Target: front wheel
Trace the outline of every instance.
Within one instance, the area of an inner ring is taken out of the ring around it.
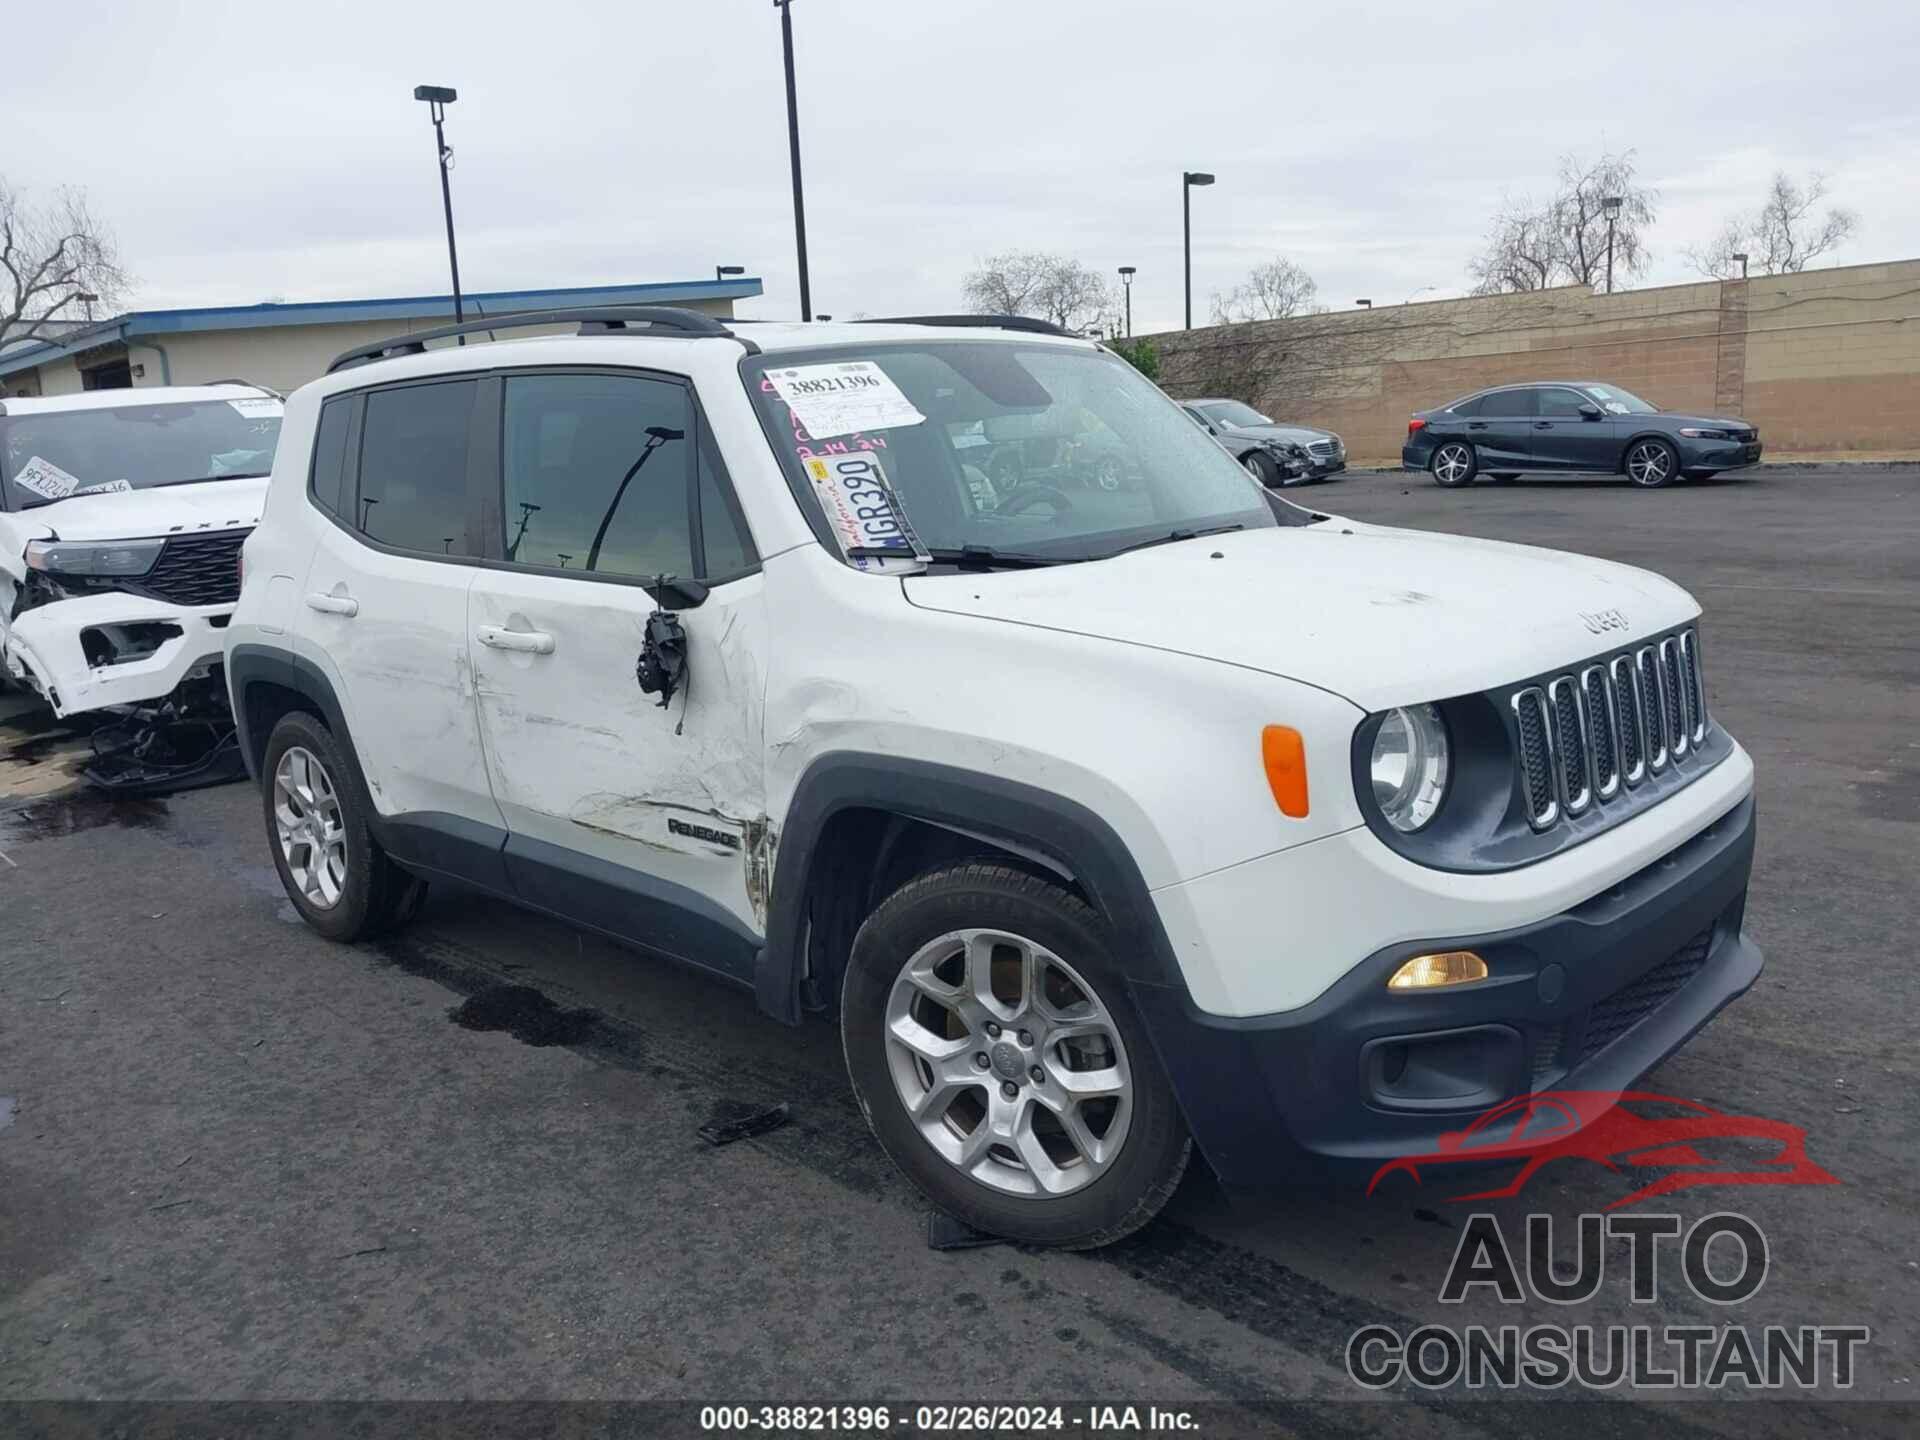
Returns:
[[[1672,446],[1661,440],[1647,439],[1636,442],[1627,453],[1624,464],[1625,472],[1632,483],[1641,488],[1660,488],[1671,482],[1679,473],[1678,457]]]
[[[1093,910],[1055,883],[1009,867],[978,861],[922,875],[893,894],[868,917],[855,938],[843,985],[841,1026],[850,1079],[873,1132],[890,1157],[934,1205],[980,1230],[1021,1242],[1090,1249],[1120,1239],[1151,1220],[1171,1195],[1187,1165],[1191,1144],[1167,1080],[1114,964],[1115,940]]]
[[[1471,484],[1477,470],[1477,457],[1473,447],[1465,442],[1449,441],[1436,448],[1430,463],[1430,470],[1437,484],[1447,488],[1457,488]]]
[[[1275,487],[1283,483],[1278,465],[1267,455],[1259,451],[1251,451],[1241,459],[1242,466],[1260,483],[1266,487]]]

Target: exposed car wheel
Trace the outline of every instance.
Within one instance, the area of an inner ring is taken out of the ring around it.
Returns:
[[[1263,486],[1274,487],[1282,483],[1279,467],[1268,455],[1259,451],[1252,451],[1242,457],[1241,463]]]
[[[1092,909],[1053,882],[1009,867],[977,861],[921,875],[894,893],[869,916],[855,937],[843,985],[841,1026],[850,1079],[871,1128],[888,1155],[934,1205],[980,1230],[1015,1240],[1066,1248],[1090,1248],[1117,1241],[1151,1219],[1175,1190],[1192,1147],[1170,1087],[1113,963],[1115,939]]]
[[[1664,441],[1656,439],[1644,439],[1634,443],[1627,452],[1624,463],[1624,471],[1633,484],[1642,488],[1660,488],[1675,479],[1680,473],[1678,456],[1673,447]]]
[[[301,711],[283,717],[270,734],[262,767],[264,816],[275,867],[296,910],[313,929],[332,939],[351,942],[396,929],[414,917],[425,897],[426,883],[395,865],[373,838],[366,823],[369,808],[337,740],[318,719]]]
[[[1477,471],[1477,455],[1472,446],[1466,442],[1450,441],[1442,444],[1434,452],[1430,462],[1430,469],[1435,481],[1443,487],[1454,488],[1470,485]]]

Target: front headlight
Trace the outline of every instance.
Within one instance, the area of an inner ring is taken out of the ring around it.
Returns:
[[[1449,776],[1449,743],[1446,728],[1437,708],[1429,703],[1394,710],[1385,717],[1375,736],[1369,767],[1374,799],[1386,820],[1401,833],[1417,832],[1432,819],[1445,795]]]
[[[25,559],[29,568],[44,572],[77,576],[137,576],[145,574],[154,567],[165,541],[158,538],[100,543],[33,541],[26,546]]]
[[[1731,438],[1730,432],[1724,429],[1717,429],[1684,427],[1677,432],[1684,438],[1700,439],[1704,438],[1724,440]]]

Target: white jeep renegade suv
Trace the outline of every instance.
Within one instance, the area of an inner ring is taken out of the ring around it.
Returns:
[[[1035,1242],[1089,1247],[1121,1237],[1156,1213],[1197,1147],[1231,1187],[1284,1183],[1311,1158],[1366,1167],[1433,1147],[1474,1112],[1536,1088],[1623,1089],[1754,982],[1762,956],[1740,933],[1754,837],[1751,761],[1707,712],[1694,600],[1659,576],[1579,556],[1373,527],[1272,500],[1165,396],[1102,346],[1026,320],[729,325],[681,310],[635,309],[522,316],[512,324],[579,322],[579,334],[429,348],[447,330],[350,352],[290,399],[264,517],[247,542],[227,672],[274,859],[298,911],[322,934],[351,941],[407,920],[430,879],[477,887],[747,985],[774,1018],[837,1015],[852,1083],[881,1145],[936,1204],[982,1229]],[[1040,417],[1126,455],[1125,486],[1077,486],[1045,455],[987,454],[1007,417]]]

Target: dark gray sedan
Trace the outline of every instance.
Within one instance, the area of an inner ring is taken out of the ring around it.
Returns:
[[[1344,443],[1336,433],[1310,427],[1278,423],[1238,400],[1213,398],[1181,401],[1187,412],[1265,485],[1278,486],[1331,477],[1345,470],[1347,461]]]
[[[1467,485],[1481,472],[1501,481],[1532,471],[1622,474],[1641,488],[1658,488],[1684,476],[1704,476],[1756,463],[1763,452],[1756,427],[1741,419],[1666,412],[1616,385],[1582,381],[1513,385],[1477,392],[1438,409],[1417,412],[1410,419],[1402,466],[1429,471],[1437,483],[1449,488]]]

